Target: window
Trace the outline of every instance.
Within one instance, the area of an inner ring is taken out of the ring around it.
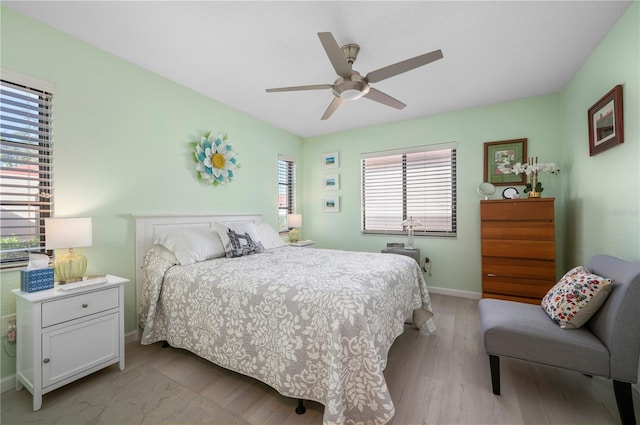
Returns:
[[[3,78],[0,85],[0,205],[1,209],[0,264],[2,268],[21,266],[27,261],[29,252],[44,252],[44,219],[51,216],[53,200],[52,150],[51,117],[52,87],[36,88],[37,83],[30,81],[27,85],[21,84],[26,77],[13,77],[13,73],[3,71]],[[12,82],[3,79],[10,78]]]
[[[287,214],[291,214],[295,213],[295,163],[293,159],[282,156],[279,156],[278,165],[279,200],[279,231],[282,232],[288,231],[287,218]]]
[[[414,228],[414,235],[456,236],[456,143],[449,143],[388,151],[362,154],[361,159],[362,172],[361,229],[364,234],[404,234],[408,230],[400,224],[409,217],[419,220],[423,225]]]

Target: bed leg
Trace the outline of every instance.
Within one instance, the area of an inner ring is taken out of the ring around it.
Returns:
[[[170,345],[166,340],[162,342],[162,348],[166,348],[170,347]]]
[[[297,402],[298,400],[297,408],[296,406],[295,412],[300,415],[304,414],[306,412],[306,408],[305,408],[303,403],[303,399],[298,399]]]

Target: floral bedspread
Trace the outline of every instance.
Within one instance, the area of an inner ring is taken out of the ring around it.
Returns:
[[[413,259],[399,255],[288,247],[282,247],[259,254],[236,258],[222,258],[184,266],[177,266],[150,251],[145,258],[144,285],[139,314],[143,345],[165,340],[173,346],[186,349],[221,366],[263,381],[285,396],[317,401],[325,406],[323,422],[327,424],[386,424],[395,412],[383,373],[391,344],[404,330],[405,319],[413,314],[414,326],[428,332],[434,330],[430,300],[421,270]]]

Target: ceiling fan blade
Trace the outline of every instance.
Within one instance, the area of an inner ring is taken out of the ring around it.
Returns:
[[[347,61],[340,47],[333,36],[330,32],[319,32],[318,36],[330,61],[332,64],[337,74],[342,77],[347,78],[351,77],[353,72],[351,66]]]
[[[370,86],[369,92],[364,96],[369,99],[383,104],[397,109],[403,109],[407,105],[390,96]]]
[[[321,119],[321,120],[325,120],[329,118],[335,111],[343,102],[343,99],[337,96],[336,95],[326,110]]]
[[[274,88],[266,89],[266,92],[276,92],[295,91],[310,90],[329,89],[334,86],[330,84],[321,84],[317,85],[296,86],[288,87]]]
[[[443,58],[442,50],[436,50],[431,52],[393,64],[368,73],[365,78],[370,83],[375,83],[422,66]]]

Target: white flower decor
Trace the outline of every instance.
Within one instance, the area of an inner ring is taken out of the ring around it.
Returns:
[[[525,173],[530,181],[526,184],[525,193],[529,193],[529,197],[540,197],[540,193],[544,190],[540,181],[538,181],[538,173],[542,172],[552,174],[559,174],[560,170],[554,162],[544,163],[538,163],[538,157],[528,159],[528,163],[517,163],[511,168],[510,172],[517,175]]]
[[[234,170],[240,166],[236,158],[237,153],[233,151],[231,144],[229,144],[227,135],[219,135],[213,138],[210,132],[201,137],[200,141],[194,143],[195,157],[197,163],[195,168],[198,172],[198,180],[216,186],[230,182],[234,176]]]
[[[554,162],[544,163],[540,163],[536,162],[531,164],[527,163],[517,163],[513,166],[512,171],[515,175],[521,174],[525,174],[530,177],[532,174],[536,174],[540,172],[545,172],[551,174],[559,174],[560,169],[556,165]]]

